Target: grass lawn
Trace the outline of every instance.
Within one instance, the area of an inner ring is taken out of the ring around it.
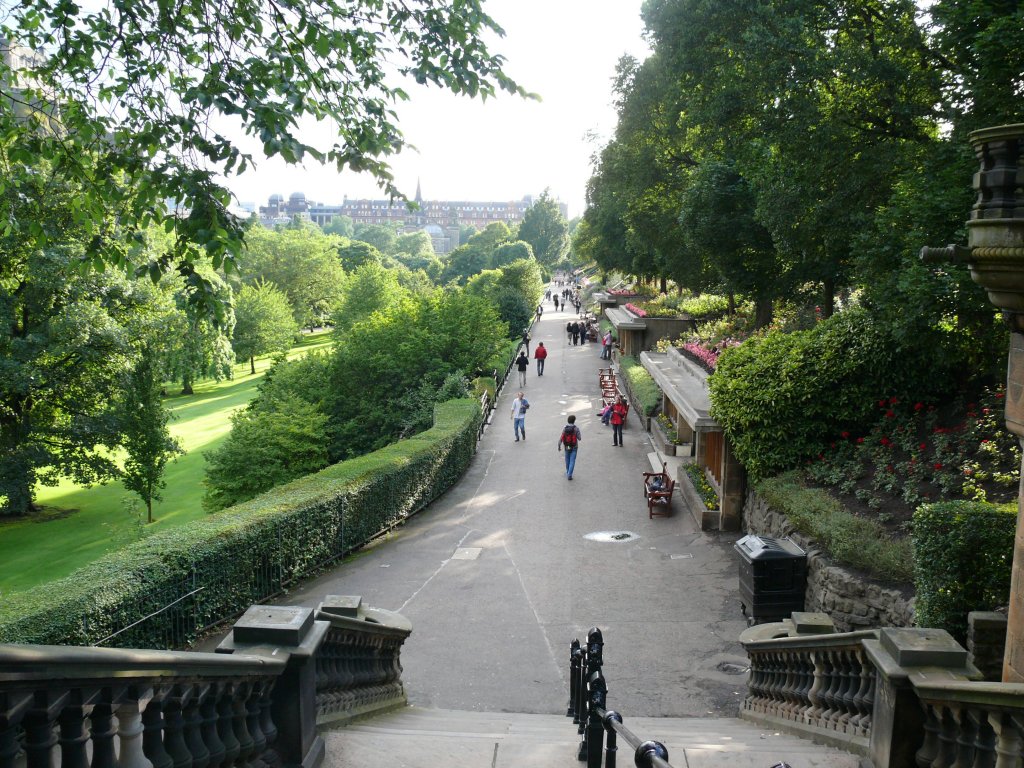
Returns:
[[[200,504],[205,464],[203,453],[219,446],[230,430],[230,415],[251,400],[270,362],[270,357],[256,360],[256,375],[251,375],[248,360],[234,367],[234,380],[220,382],[206,381],[196,384],[193,396],[170,396],[165,401],[175,417],[170,424],[170,430],[187,452],[166,467],[163,501],[154,504],[154,524],[142,526],[125,505],[126,500],[137,500],[141,515],[146,511],[138,497],[124,489],[120,481],[85,488],[66,481],[55,487],[39,487],[36,501],[47,509],[38,519],[0,523],[0,600],[4,592],[18,591],[61,577],[150,532],[171,528],[205,516]],[[307,335],[288,353],[291,357],[330,347],[329,331]]]

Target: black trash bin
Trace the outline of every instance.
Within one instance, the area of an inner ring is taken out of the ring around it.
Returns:
[[[788,538],[777,539],[750,534],[735,543],[734,548],[740,554],[739,571],[739,588],[741,600],[741,608],[750,625],[783,620],[795,611],[803,611],[806,582],[806,553]]]

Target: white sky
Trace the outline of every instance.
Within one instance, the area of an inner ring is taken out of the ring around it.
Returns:
[[[407,141],[416,146],[391,159],[398,187],[412,198],[419,178],[425,200],[517,200],[549,188],[554,196],[568,204],[570,217],[582,214],[586,182],[591,174],[590,158],[607,140],[615,128],[615,113],[611,106],[611,84],[617,60],[626,52],[642,60],[649,51],[641,36],[640,0],[485,0],[485,10],[505,29],[506,37],[495,42],[491,50],[507,57],[505,71],[527,89],[543,97],[539,103],[503,93],[485,103],[433,89],[410,90],[411,100],[398,105],[399,123]],[[303,191],[310,201],[333,204],[349,198],[382,197],[374,182],[366,177],[308,164],[304,169],[261,158],[257,168],[227,182],[239,201],[265,205],[270,194]],[[596,144],[587,134],[600,137]]]

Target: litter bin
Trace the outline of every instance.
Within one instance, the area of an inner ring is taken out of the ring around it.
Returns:
[[[803,611],[806,582],[806,553],[788,538],[776,539],[751,534],[741,538],[733,547],[740,554],[739,571],[739,588],[741,600],[741,608],[750,625],[782,620],[795,611]]]

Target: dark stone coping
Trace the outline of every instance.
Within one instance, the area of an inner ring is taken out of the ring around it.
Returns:
[[[640,352],[640,362],[671,402],[675,405],[681,417],[692,430],[699,431],[721,431],[721,426],[710,414],[711,405],[706,384],[706,373],[681,355],[672,353]]]

